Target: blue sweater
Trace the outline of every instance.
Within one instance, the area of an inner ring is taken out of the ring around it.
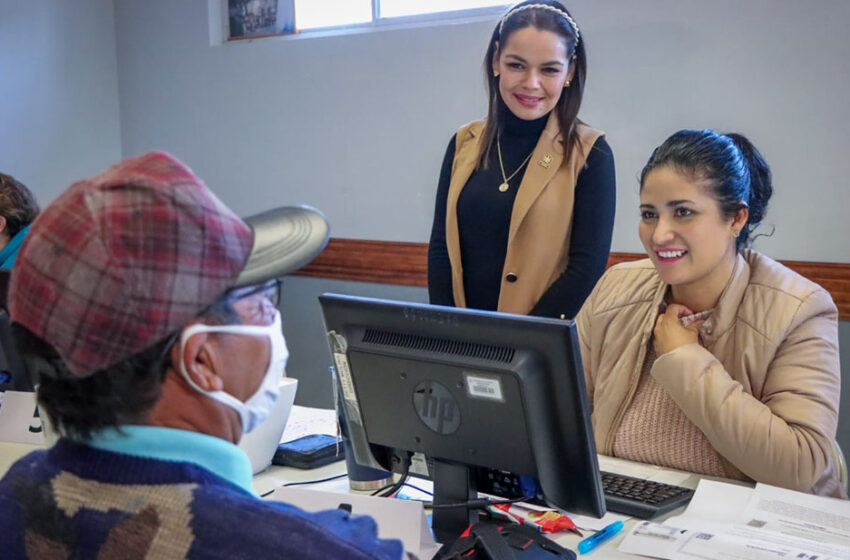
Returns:
[[[400,541],[376,539],[376,526],[372,518],[349,515],[339,509],[311,514],[286,504],[260,500],[248,490],[194,463],[130,455],[61,439],[51,450],[33,452],[17,462],[0,482],[0,554],[4,558],[40,558],[44,557],[103,558],[147,557],[184,558],[305,558],[398,559],[403,555]]]
[[[30,226],[28,225],[19,231],[15,236],[11,238],[7,245],[0,251],[0,268],[12,268],[22,244],[29,230]]]

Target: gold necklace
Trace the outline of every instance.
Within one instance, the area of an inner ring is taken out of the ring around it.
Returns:
[[[510,187],[509,182],[526,164],[530,159],[533,154],[533,150],[510,176],[506,176],[502,156],[500,145],[500,136],[497,135],[497,150],[503,182],[499,186],[499,192],[506,192]]]

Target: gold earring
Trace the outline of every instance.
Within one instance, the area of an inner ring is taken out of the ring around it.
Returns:
[[[569,88],[570,86],[570,81],[568,80],[566,80],[563,87],[565,88]]]
[[[494,77],[498,77],[500,75],[499,71],[494,69],[493,71],[493,75]]]

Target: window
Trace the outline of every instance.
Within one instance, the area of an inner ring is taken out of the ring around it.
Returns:
[[[504,7],[511,3],[504,0],[294,0],[295,10],[296,26],[300,30],[373,23],[377,24],[392,23],[392,18],[397,18],[447,12],[455,12],[495,7]]]
[[[506,1],[478,0],[376,0],[380,8],[380,17],[385,18],[445,12],[506,5]]]
[[[296,26],[301,30],[316,28],[348,25],[372,22],[372,0],[295,0]]]

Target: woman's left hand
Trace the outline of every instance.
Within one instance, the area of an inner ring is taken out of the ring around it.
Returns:
[[[670,304],[664,313],[657,317],[653,333],[653,344],[657,357],[688,344],[698,342],[698,328],[703,321],[696,321],[687,327],[682,326],[679,319],[682,316],[694,314],[691,310],[685,306],[678,304]]]

